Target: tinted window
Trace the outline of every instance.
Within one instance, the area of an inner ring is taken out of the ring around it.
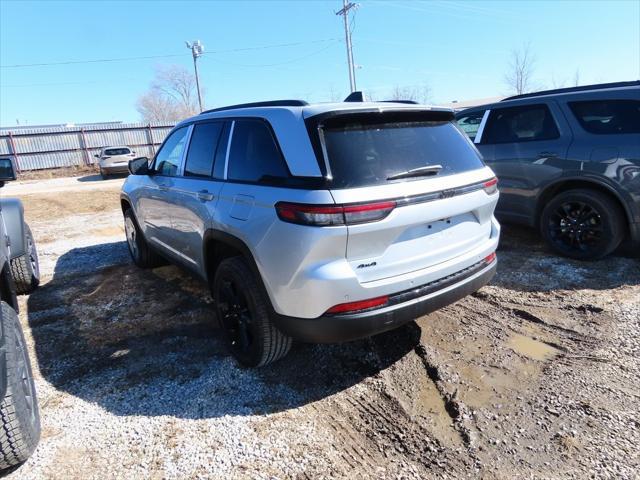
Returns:
[[[602,100],[594,101],[569,102],[569,106],[581,125],[587,132],[595,134],[611,134],[640,133],[640,101],[634,100]]]
[[[104,151],[104,155],[109,156],[126,155],[132,152],[127,148],[116,148],[114,149],[107,149]]]
[[[485,111],[474,112],[466,115],[464,114],[458,117],[457,122],[460,127],[469,137],[472,141],[475,140],[476,135],[480,126],[482,119],[484,115]]]
[[[391,180],[388,177],[426,166],[441,165],[438,177],[484,167],[482,161],[474,148],[454,123],[447,121],[417,121],[415,122],[363,123],[351,123],[335,127],[325,127],[323,131],[328,158],[333,178],[332,188],[349,188],[420,179],[426,178],[420,177]]]
[[[173,132],[165,142],[156,156],[155,169],[160,175],[173,176],[177,175],[185,145],[188,129],[187,127],[183,127]]]
[[[521,107],[501,108],[492,110],[488,118],[481,143],[485,144],[498,143],[506,143],[545,140],[559,138],[559,132],[547,105],[529,105]]]
[[[212,173],[215,153],[222,128],[223,123],[215,122],[217,123],[210,123],[196,124],[192,133],[186,160],[184,176],[206,177],[210,177]]]
[[[235,122],[232,138],[228,169],[228,179],[255,182],[288,177],[288,171],[268,125],[264,121],[254,120],[240,120]]]

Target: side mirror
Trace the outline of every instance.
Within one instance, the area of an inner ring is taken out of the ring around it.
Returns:
[[[0,187],[5,183],[3,182],[9,181],[16,180],[16,170],[12,158],[0,158]]]
[[[100,158],[100,155],[98,154],[94,154],[95,159],[96,158]]]
[[[129,161],[128,165],[128,169],[131,175],[149,175],[151,172],[149,168],[149,157],[139,157]]]

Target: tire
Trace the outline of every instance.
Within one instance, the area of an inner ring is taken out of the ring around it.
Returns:
[[[249,367],[260,367],[276,361],[288,354],[293,340],[279,331],[275,326],[269,314],[269,300],[258,285],[257,280],[246,262],[240,257],[232,257],[222,261],[216,271],[212,290],[215,301],[217,316],[232,354],[243,365]]]
[[[0,405],[0,471],[23,463],[34,451],[39,441],[41,428],[35,388],[31,367],[24,337],[16,312],[6,303],[1,301],[1,320],[5,343],[7,371],[7,388],[5,396]]]
[[[37,251],[34,239],[29,226],[25,223],[25,236],[24,240],[26,247],[26,253],[19,257],[12,259],[10,263],[11,271],[16,287],[16,294],[29,294],[40,284],[40,272]]]
[[[146,241],[139,227],[132,210],[129,207],[124,213],[125,232],[129,251],[133,261],[139,268],[152,268],[163,264],[162,260],[156,252],[152,250]]]
[[[579,260],[594,260],[602,258],[614,251],[621,243],[625,235],[625,217],[624,213],[616,201],[609,196],[599,191],[587,189],[567,190],[557,195],[545,206],[540,219],[540,227],[542,235],[551,248],[562,255]]]
[[[100,169],[100,173],[101,177],[103,180],[107,180],[109,176],[101,167]]]

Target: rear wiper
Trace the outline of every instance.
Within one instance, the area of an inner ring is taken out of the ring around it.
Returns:
[[[442,168],[442,165],[429,165],[431,166],[420,167],[396,174],[387,177],[387,180],[392,180],[404,178],[409,178],[413,177],[426,176],[437,175]]]

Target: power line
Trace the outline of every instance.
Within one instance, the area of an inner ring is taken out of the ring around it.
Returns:
[[[100,59],[74,60],[45,63],[17,64],[13,65],[0,65],[0,68],[18,68],[48,66],[67,65],[80,64],[101,63],[140,60],[179,57],[185,57],[187,54],[169,54],[165,55],[160,55],[129,57],[108,58]],[[338,40],[335,38],[276,44],[220,50],[207,52],[204,54],[209,55],[225,53],[231,53],[256,50],[260,50],[274,48],[279,48],[328,42]]]
[[[310,57],[314,56],[327,50],[333,46],[333,43],[325,46],[318,50],[316,50],[305,55],[281,62],[266,64],[241,64],[218,59],[210,59],[216,62],[233,66],[242,67],[254,68],[269,67],[279,66],[288,64],[303,60]]]

